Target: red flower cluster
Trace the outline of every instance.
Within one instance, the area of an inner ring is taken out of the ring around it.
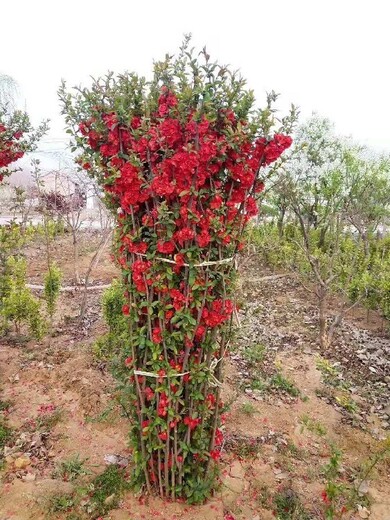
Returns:
[[[210,122],[204,116],[200,119],[190,112],[186,123],[181,121],[178,110],[178,100],[173,92],[163,86],[158,102],[158,110],[151,118],[145,119],[134,117],[128,125],[122,122],[115,113],[102,113],[100,123],[97,116],[79,124],[79,131],[94,152],[100,152],[102,167],[107,170],[105,188],[117,202],[124,212],[142,214],[145,225],[154,226],[158,219],[157,209],[165,201],[170,209],[180,208],[180,215],[174,220],[173,239],[161,236],[157,244],[157,251],[164,254],[173,254],[176,249],[194,242],[205,251],[211,243],[229,244],[233,239],[240,241],[237,233],[241,228],[235,221],[247,220],[258,212],[254,195],[264,188],[259,176],[261,168],[274,162],[292,142],[289,136],[276,134],[272,140],[261,138],[253,141],[243,122],[239,120],[231,110],[224,112],[216,121]],[[135,249],[127,242],[128,251],[136,253],[147,251]],[[228,139],[229,132],[235,132],[237,136],[233,142]],[[84,167],[88,169],[91,163],[84,162]],[[106,129],[102,131],[101,122]]]
[[[234,303],[230,300],[225,300],[217,299],[212,302],[211,309],[204,308],[202,312],[202,317],[205,324],[209,327],[215,327],[225,322],[231,315],[234,309]]]
[[[157,407],[157,413],[159,417],[165,417],[167,416],[168,402],[168,398],[166,394],[167,393],[162,392],[159,399],[158,409]]]
[[[24,152],[21,148],[20,144],[20,140],[23,136],[23,132],[19,131],[10,134],[9,130],[0,122],[0,168],[5,168],[22,157],[24,156]],[[0,172],[0,182],[4,179]]]
[[[201,419],[199,418],[192,418],[189,416],[188,416],[184,418],[184,424],[189,427],[190,430],[192,430],[196,428],[201,422]]]
[[[145,293],[148,285],[151,285],[152,281],[145,278],[151,266],[151,261],[146,261],[138,260],[133,263],[131,267],[132,273],[132,278],[135,285],[137,289],[140,293]]]

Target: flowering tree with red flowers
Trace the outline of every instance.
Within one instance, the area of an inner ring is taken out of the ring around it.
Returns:
[[[0,182],[7,176],[12,173],[11,165],[19,159],[23,157],[26,152],[31,151],[35,148],[37,142],[47,129],[46,123],[41,124],[35,131],[33,128],[26,113],[19,111],[8,112],[6,107],[0,106]]]
[[[129,340],[117,369],[132,418],[131,440],[135,465],[135,479],[150,492],[156,490],[162,497],[184,497],[191,502],[201,502],[211,493],[223,442],[223,404],[220,397],[223,361],[227,348],[234,307],[233,298],[236,254],[243,246],[242,240],[244,227],[257,212],[256,198],[263,189],[264,168],[277,160],[292,141],[284,132],[290,133],[295,114],[278,121],[272,108],[273,95],[269,96],[265,110],[253,110],[254,98],[239,75],[210,61],[205,49],[198,61],[189,50],[187,39],[177,59],[169,58],[155,64],[153,80],[149,82],[135,74],[111,75],[94,82],[91,89],[78,89],[70,94],[63,83],[59,93],[69,130],[74,139],[74,146],[82,151],[77,161],[101,186],[107,204],[117,216],[116,259],[121,269],[126,292],[123,314],[128,317]]]

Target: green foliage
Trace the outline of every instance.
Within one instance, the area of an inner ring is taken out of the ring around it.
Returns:
[[[273,497],[273,501],[275,509],[275,515],[278,520],[310,520],[311,517],[309,515],[302,504],[300,499],[296,492],[292,489],[287,487],[282,489]]]
[[[125,289],[124,285],[118,280],[114,280],[111,285],[103,294],[102,301],[103,315],[110,331],[114,334],[120,335],[127,330],[128,326],[127,321],[122,312],[122,308],[125,303],[124,293]]]
[[[60,291],[62,276],[62,274],[58,267],[53,263],[49,268],[49,269],[45,276],[44,285],[44,294],[48,312],[48,313],[52,319],[55,311],[56,305]]]
[[[59,463],[56,472],[55,470],[55,475],[60,477],[66,481],[71,481],[76,480],[80,477],[90,474],[90,471],[85,468],[85,463],[86,459],[82,460],[78,454],[77,454],[67,460],[63,461]]]
[[[343,394],[335,397],[335,401],[336,401],[338,405],[345,409],[348,412],[352,414],[356,413],[358,410],[358,406],[356,402],[346,393]]]
[[[29,331],[35,338],[40,339],[44,334],[45,328],[45,324],[40,311],[40,303],[26,286],[26,261],[22,258],[17,258],[10,256],[7,261],[6,266],[7,273],[3,282],[3,296],[1,302],[0,312],[3,319],[3,330],[7,330],[8,326],[10,322],[14,324],[17,333],[20,334],[22,324],[27,324]]]
[[[255,344],[257,345],[252,345],[247,347],[243,352],[244,359],[250,364],[250,365],[255,366],[263,361],[265,356],[266,350],[265,346],[260,344]]]
[[[38,417],[36,421],[38,429],[44,431],[49,431],[53,429],[58,423],[62,421],[64,414],[63,410],[60,408],[55,408],[54,410],[43,414]]]
[[[93,508],[94,514],[100,515],[104,515],[111,509],[116,508],[121,497],[126,490],[130,489],[130,485],[126,478],[126,474],[125,470],[121,469],[114,465],[109,465],[104,472],[94,479],[90,486],[90,498]]]
[[[109,329],[108,333],[99,338],[93,346],[93,350],[96,356],[100,359],[111,359],[117,355],[125,347],[129,340],[129,328],[128,321],[122,312],[122,308],[125,303],[124,293],[125,287],[120,281],[115,279],[109,288],[104,291],[102,298],[102,308],[105,321]]]
[[[365,255],[363,242],[347,230],[339,235],[328,234],[321,248],[317,247],[321,235],[320,231],[312,229],[308,234],[311,246],[310,255],[317,260],[319,272],[326,279],[331,265],[332,282],[328,285],[331,291],[343,297],[347,296],[350,303],[359,302],[369,309],[378,310],[385,319],[390,320],[390,237],[379,238],[375,236],[369,237],[369,256]],[[272,223],[265,223],[260,226],[251,228],[248,237],[264,263],[276,269],[288,269],[300,276],[305,283],[316,283],[310,263],[302,248],[299,244],[299,228],[297,224],[290,223],[285,226],[284,235],[280,237],[276,226]],[[335,257],[332,243],[338,242],[338,251]]]
[[[45,224],[38,223],[34,226],[36,234],[40,237],[47,235],[49,239],[53,240],[58,237],[63,235],[67,230],[64,221],[60,219],[61,220],[55,219],[49,217],[51,216],[45,215],[46,220]]]
[[[50,497],[48,501],[48,506],[47,508],[50,515],[61,513],[69,512],[75,504],[74,497],[72,494],[55,494]]]
[[[298,397],[300,394],[299,390],[292,381],[285,377],[281,372],[277,372],[276,374],[271,377],[269,383],[271,387],[284,392],[294,397]]]
[[[0,449],[1,451],[10,439],[11,439],[12,435],[12,431],[1,419],[0,421]],[[2,456],[2,452],[0,452],[0,456]]]
[[[243,403],[241,407],[241,409],[242,413],[248,416],[253,416],[257,411],[256,407],[254,407],[252,403]]]
[[[9,270],[8,259],[12,256],[16,258],[20,258],[22,248],[30,242],[35,235],[35,230],[33,226],[27,226],[23,228],[18,224],[14,222],[12,222],[7,225],[0,226],[0,307],[1,305],[1,298],[5,295],[7,280],[7,275],[9,275]]]
[[[333,444],[331,447],[331,455],[329,463],[324,467],[325,489],[323,493],[324,510],[325,520],[332,520],[339,518],[340,502],[343,496],[344,486],[338,482],[341,464],[342,453]]]
[[[305,427],[311,432],[314,433],[319,436],[324,436],[328,433],[326,428],[321,422],[311,418],[309,415],[305,414],[300,418],[300,423]]]

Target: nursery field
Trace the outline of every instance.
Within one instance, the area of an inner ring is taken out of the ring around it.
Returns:
[[[71,235],[61,233],[52,244],[52,258],[63,273],[62,287],[69,289],[60,292],[52,333],[38,342],[12,333],[0,339],[0,434],[1,520],[79,519],[146,520],[152,519],[217,520],[297,520],[330,518],[390,520],[390,469],[388,435],[390,423],[390,338],[387,326],[379,315],[357,306],[345,317],[330,346],[325,350],[318,347],[317,306],[311,295],[286,270],[271,271],[255,252],[243,253],[238,260],[237,302],[239,309],[234,319],[234,330],[225,364],[225,374],[221,396],[228,408],[223,429],[220,482],[212,498],[202,505],[190,505],[135,493],[127,484],[133,463],[128,446],[129,422],[118,398],[115,380],[111,374],[111,356],[96,343],[108,331],[101,310],[102,287],[121,275],[110,259],[110,246],[106,246],[97,267],[92,270],[89,282],[95,289],[88,291],[87,310],[82,320],[78,318],[83,289],[74,287]],[[41,285],[46,271],[44,238],[36,236],[23,252],[27,260],[27,281],[34,286]],[[98,234],[80,231],[79,256],[80,275],[82,280],[99,241]],[[339,303],[336,296],[331,299],[330,312],[336,312]],[[35,296],[42,298],[41,289],[33,289]]]

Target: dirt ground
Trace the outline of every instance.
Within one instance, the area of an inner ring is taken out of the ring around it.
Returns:
[[[201,506],[165,502],[153,497],[142,497],[126,492],[115,508],[101,518],[116,520],[182,519],[187,520],[268,520],[276,518],[298,520],[325,518],[326,499],[323,494],[327,480],[325,468],[335,447],[341,453],[336,483],[341,486],[341,502],[348,510],[333,518],[390,520],[390,465],[388,459],[380,460],[367,475],[366,470],[388,435],[390,416],[388,359],[390,340],[379,317],[358,309],[341,327],[331,349],[325,353],[320,352],[316,340],[316,308],[307,293],[288,277],[274,277],[253,260],[248,262],[242,272],[236,330],[231,352],[226,364],[223,397],[231,406],[227,417],[220,486],[212,500]],[[115,383],[105,363],[95,358],[93,344],[105,331],[99,305],[101,291],[90,292],[87,316],[81,324],[75,320],[81,300],[81,290],[61,293],[54,337],[50,340],[22,342],[0,340],[0,381],[2,416],[13,432],[11,441],[4,449],[4,461],[1,471],[0,520],[80,519],[96,517],[74,511],[72,502],[53,511],[52,496],[69,496],[104,470],[112,459],[129,460],[128,425],[115,401]],[[72,282],[72,250],[69,236],[56,241],[55,258],[65,274],[65,284]],[[35,244],[28,249],[30,283],[41,283],[45,266],[42,244]],[[118,274],[110,260],[108,249],[92,276],[94,284],[105,284]],[[58,470],[62,462],[79,456],[88,472],[73,480]],[[80,246],[82,274],[93,254],[96,240],[85,236]],[[292,513],[280,506],[281,497],[300,505]],[[88,512],[88,492],[84,504]],[[358,486],[360,492],[350,492]]]

